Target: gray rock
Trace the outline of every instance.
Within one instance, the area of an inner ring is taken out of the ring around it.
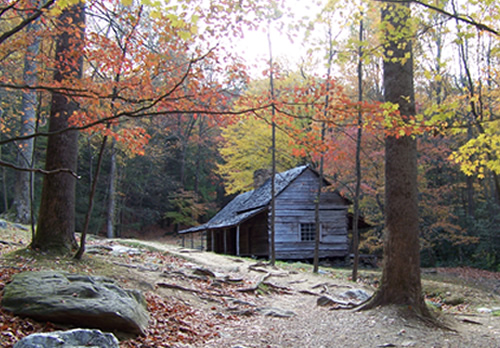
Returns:
[[[20,224],[16,224],[18,223],[14,224],[14,227],[22,230],[27,231],[30,229],[28,228],[27,227]]]
[[[287,318],[295,316],[297,314],[294,312],[289,310],[285,310],[278,308],[268,307],[264,307],[266,308],[258,308],[257,311],[265,316],[276,317],[283,318]]]
[[[149,317],[145,299],[141,293],[135,290],[125,290],[120,287],[111,279],[50,271],[25,272],[15,275],[10,283],[5,286],[2,301],[2,307],[16,315],[30,317],[36,320],[54,322],[81,327],[96,328],[108,331],[117,331],[135,334],[144,334],[147,327]]]
[[[344,292],[339,295],[341,298],[352,302],[356,302],[360,303],[365,301],[369,299],[370,295],[365,291],[361,289],[351,289],[349,290]]]
[[[325,295],[322,296],[320,296],[317,300],[317,305],[320,306],[328,306],[333,305],[339,303],[330,297]]]
[[[141,250],[137,249],[138,248],[129,247],[121,245],[112,245],[111,248],[112,249],[111,254],[116,256],[120,256],[121,255],[126,254],[130,256],[138,255],[142,254]]]
[[[39,333],[30,335],[25,337],[16,343],[12,348],[84,348],[119,348],[119,343],[116,337],[110,333],[104,333],[99,330],[79,329],[73,329],[75,330],[63,331],[58,331],[46,333]]]
[[[0,218],[0,228],[3,229],[7,228],[8,226],[7,222],[5,220],[1,220]]]

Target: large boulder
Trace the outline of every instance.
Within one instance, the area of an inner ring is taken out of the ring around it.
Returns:
[[[112,280],[107,278],[57,272],[53,271],[43,271],[39,272],[25,272],[15,275],[10,283],[5,286],[2,301],[2,307],[16,315],[30,317],[36,320],[53,322],[80,327],[96,328],[108,331],[117,331],[134,334],[144,334],[147,327],[149,317],[145,299],[139,291],[122,289]]]
[[[37,333],[25,337],[16,343],[12,348],[84,348],[119,348],[119,343],[116,337],[110,333],[104,333],[99,330],[81,329],[73,329],[75,330],[63,331],[59,331],[44,333]]]

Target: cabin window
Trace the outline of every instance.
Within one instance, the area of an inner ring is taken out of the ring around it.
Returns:
[[[316,227],[315,223],[301,223],[300,225],[300,229],[301,241],[315,241]]]

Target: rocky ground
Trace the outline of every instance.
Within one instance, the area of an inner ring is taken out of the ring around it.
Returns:
[[[11,274],[28,269],[56,268],[70,271],[105,275],[115,279],[124,287],[141,289],[146,295],[151,314],[150,327],[146,336],[137,338],[121,337],[121,347],[376,347],[500,347],[500,274],[463,268],[424,270],[424,289],[440,323],[447,325],[449,330],[439,329],[420,319],[407,317],[403,308],[391,307],[362,312],[343,309],[359,299],[346,297],[347,291],[371,294],[375,290],[379,273],[372,270],[360,271],[361,279],[357,284],[348,280],[349,270],[322,267],[319,274],[313,274],[309,265],[298,263],[280,263],[275,267],[250,259],[244,259],[187,249],[160,241],[112,240],[90,239],[85,260],[79,262],[63,259],[40,258],[26,251],[11,252],[26,245],[26,241],[19,237],[19,233],[9,235],[0,229],[0,266],[2,270],[2,282],[7,282]],[[18,338],[30,333],[58,328],[53,325],[14,317],[3,311],[0,314],[0,346],[9,347]],[[317,305],[319,298],[331,300],[324,306]]]

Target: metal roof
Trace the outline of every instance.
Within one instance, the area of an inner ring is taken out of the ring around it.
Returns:
[[[242,222],[266,209],[271,201],[271,193],[272,183],[270,177],[257,189],[240,194],[231,201],[212,218],[207,223],[187,229],[179,231],[179,233],[187,233],[198,232],[211,229],[218,229],[236,226]],[[303,165],[275,175],[275,187],[276,195],[278,195],[309,167],[308,165]]]

